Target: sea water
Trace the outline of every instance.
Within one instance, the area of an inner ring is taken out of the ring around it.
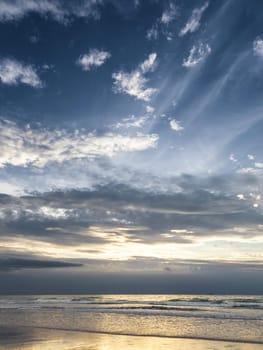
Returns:
[[[43,296],[0,296],[0,325],[15,327],[21,326],[36,327],[48,329],[79,331],[114,334],[169,337],[199,339],[222,340],[237,342],[247,342],[263,344],[263,296],[201,295],[54,295]]]

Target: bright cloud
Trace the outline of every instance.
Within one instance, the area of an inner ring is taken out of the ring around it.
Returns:
[[[43,86],[43,85],[34,67],[30,65],[26,65],[17,61],[13,59],[2,59],[0,62],[0,80],[3,84],[12,85],[17,85],[21,83],[34,87],[39,88]]]
[[[180,34],[178,35],[182,36],[190,32],[190,33],[194,32],[198,29],[200,25],[200,21],[203,13],[205,11],[209,4],[207,1],[201,8],[198,8],[194,9],[191,16],[185,25],[180,32]]]
[[[260,38],[258,38],[254,40],[253,45],[253,49],[255,54],[262,58],[263,58],[263,40]]]
[[[146,106],[146,112],[149,113],[153,113],[155,109],[153,108],[155,107],[150,106]]]
[[[92,69],[100,66],[104,64],[106,60],[110,58],[111,56],[111,54],[109,52],[101,50],[95,49],[91,49],[88,54],[81,55],[77,61],[77,64],[82,67],[82,68],[84,71],[88,71]]]
[[[140,65],[140,69],[143,74],[147,73],[154,70],[156,67],[157,61],[156,63],[157,55],[156,53],[153,53],[149,55],[148,59],[147,59]]]
[[[149,101],[154,93],[158,90],[154,88],[147,88],[145,84],[149,81],[144,75],[149,72],[153,71],[156,67],[156,63],[157,55],[156,53],[152,53],[143,63],[139,65],[137,69],[129,73],[122,71],[117,72],[112,75],[114,82],[114,93],[124,93],[135,97],[140,100]]]
[[[260,175],[261,173],[262,172],[258,169],[250,167],[245,167],[240,169],[236,172],[242,174],[249,174]]]
[[[157,146],[158,135],[154,134],[138,134],[134,137],[117,134],[108,133],[101,136],[98,136],[93,133],[89,133],[85,130],[70,132],[62,129],[50,130],[43,128],[34,128],[29,125],[24,128],[20,128],[15,123],[4,120],[0,120],[0,147],[1,151],[0,158],[0,167],[10,164],[14,166],[24,166],[33,165],[39,167],[44,167],[49,161],[60,162],[72,159],[93,158],[102,156],[111,157],[122,152],[132,152],[141,151]]]
[[[234,154],[230,154],[229,159],[229,160],[233,162],[237,162],[238,161],[235,156]]]
[[[244,194],[237,194],[237,198],[240,200],[245,200],[246,199]]]
[[[211,47],[207,44],[200,43],[199,45],[194,45],[191,49],[189,55],[185,60],[184,58],[182,65],[185,67],[190,68],[196,65],[206,58],[211,52]]]
[[[180,124],[180,122],[174,119],[170,121],[170,127],[172,130],[179,131],[184,129]]]
[[[141,100],[148,101],[150,100],[152,95],[156,92],[156,89],[152,88],[145,88],[145,84],[147,83],[147,79],[143,77],[142,73],[139,71],[134,71],[130,73],[121,72],[115,73],[113,74],[114,84],[114,91],[116,92],[125,93],[135,97]]]
[[[262,169],[263,167],[263,162],[255,162],[255,167],[258,168]]]
[[[177,12],[176,9],[175,5],[172,3],[170,3],[168,7],[162,14],[161,19],[161,23],[165,24],[169,24],[175,17]]]
[[[45,217],[57,219],[65,219],[72,214],[73,210],[72,209],[56,208],[45,206],[42,207],[41,206],[37,212],[37,214],[43,217]],[[57,227],[56,230],[58,230]],[[50,229],[49,227],[48,229]],[[52,229],[54,229],[53,227]]]

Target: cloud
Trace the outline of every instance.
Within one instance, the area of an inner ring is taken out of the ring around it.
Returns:
[[[255,162],[255,167],[258,168],[263,169],[263,162]]]
[[[134,115],[127,118],[122,119],[122,121],[113,126],[117,129],[124,128],[124,129],[133,128],[142,128],[146,124],[149,119],[149,116],[145,115],[146,116],[135,117]]]
[[[244,167],[240,169],[238,169],[238,173],[243,174],[249,174],[258,175],[262,175],[262,170],[257,168],[249,167]]]
[[[122,93],[130,95],[135,97],[138,99],[146,101],[150,101],[151,97],[158,90],[154,88],[147,88],[145,84],[149,81],[144,75],[149,72],[153,71],[156,67],[156,63],[157,55],[156,53],[152,53],[143,63],[139,65],[136,69],[129,73],[122,71],[117,72],[112,75],[114,82],[114,93]]]
[[[20,253],[51,259],[75,259],[79,262],[84,262],[91,258],[127,260],[133,256],[158,257],[174,260],[174,251],[178,251],[177,258],[188,256],[200,258],[205,250],[213,261],[214,256],[218,257],[217,250],[213,245],[213,241],[222,241],[221,255],[227,260],[230,252],[224,249],[228,246],[232,257],[234,251],[238,253],[239,246],[228,245],[227,242],[245,242],[250,245],[263,239],[263,217],[259,208],[261,199],[252,190],[259,187],[256,183],[252,186],[251,176],[244,175],[208,177],[181,176],[159,179],[161,184],[156,186],[157,178],[144,174],[144,181],[152,185],[147,188],[141,188],[139,175],[128,185],[113,181],[87,188],[49,191],[43,193],[33,192],[18,196],[0,195],[0,242],[2,255],[9,256]],[[246,200],[239,200],[240,193],[244,194]],[[252,191],[253,197],[249,196],[248,191]],[[171,249],[167,250],[168,243]],[[202,250],[196,249],[197,245]],[[252,204],[258,204],[257,208]]]
[[[190,68],[196,65],[202,61],[211,53],[211,49],[209,45],[207,44],[201,43],[197,45],[195,45],[193,46],[190,51],[189,56],[185,59],[183,61],[182,65],[187,68]]]
[[[231,161],[235,163],[235,162],[239,162],[238,161],[235,156],[234,154],[230,154],[229,159]]]
[[[161,19],[160,18],[161,23],[165,24],[169,24],[170,22],[174,20],[175,16],[176,16],[177,10],[174,4],[172,3],[170,3],[167,8],[166,8],[162,14]]]
[[[212,228],[220,230],[234,226],[241,226],[245,223],[262,224],[262,215],[250,210],[250,202],[260,201],[260,195],[253,192],[250,178],[246,175],[236,175],[232,179],[228,176],[224,177],[199,178],[184,175],[176,178],[165,178],[159,189],[148,175],[147,181],[153,183],[151,188],[144,189],[139,187],[137,182],[132,185],[125,185],[117,182],[94,186],[89,189],[64,190],[50,191],[43,193],[31,193],[30,195],[16,196],[0,195],[0,207],[1,223],[8,222],[17,222],[13,229],[16,233],[20,231],[24,234],[34,232],[38,236],[42,231],[47,235],[61,234],[74,226],[75,233],[79,232],[78,226],[86,230],[90,227],[103,226],[105,231],[107,226],[115,229],[125,227],[133,236],[136,230],[130,228],[136,228],[141,238],[144,234],[153,235],[170,231],[186,234],[184,230],[198,232],[201,226],[204,235],[213,235]],[[240,188],[244,197],[250,199],[245,201],[240,201]],[[237,186],[236,191],[229,192],[229,188],[233,189],[232,182]],[[34,226],[34,222],[39,222],[38,226]],[[255,184],[255,189],[259,186]]]
[[[128,73],[121,71],[113,74],[114,84],[114,92],[119,93],[124,93],[135,97],[140,100],[149,101],[154,93],[158,90],[154,88],[146,88],[145,86],[148,81],[142,74],[141,72],[136,70],[130,73]]]
[[[153,53],[149,55],[148,59],[145,60],[139,67],[142,73],[145,74],[149,72],[151,72],[155,70],[157,64],[156,59],[157,61],[157,54],[155,53]]]
[[[71,16],[90,18],[88,17],[98,18],[99,14],[98,7],[104,2],[101,0],[84,0],[72,2],[65,1],[59,0],[16,0],[12,1],[6,0],[2,0],[0,4],[0,21],[4,22],[8,21],[19,20],[31,13],[36,13],[42,16],[48,16],[53,19],[60,22],[67,23]]]
[[[170,127],[172,130],[179,131],[184,129],[180,124],[180,122],[174,119],[170,121]]]
[[[49,130],[42,127],[33,127],[29,125],[23,128],[12,122],[4,120],[0,120],[0,146],[1,150],[0,159],[0,167],[4,167],[8,164],[15,166],[27,166],[31,165],[39,167],[43,167],[49,162],[61,162],[74,159],[102,157],[112,157],[121,152],[131,152],[142,151],[156,146],[158,139],[157,134],[138,134],[134,137],[109,133],[99,136],[93,133],[90,133],[84,130],[76,130],[72,132],[61,129]]]
[[[204,2],[206,3],[200,8],[198,8],[194,9],[191,16],[185,25],[181,30],[179,34],[181,36],[182,36],[190,32],[190,33],[194,32],[198,29],[200,25],[200,21],[203,13],[205,11],[209,4],[208,2]]]
[[[58,1],[42,0],[43,1],[31,0],[17,0],[13,1],[3,0],[0,4],[0,20],[3,21],[17,20],[22,18],[30,12],[34,12],[38,13],[42,15],[49,14],[54,18],[58,20],[64,16],[64,13]]]
[[[147,105],[146,108],[146,112],[149,113],[153,113],[155,109],[154,107]]]
[[[26,65],[17,61],[13,59],[2,59],[0,62],[0,79],[3,84],[12,85],[25,84],[37,88],[43,87],[43,84],[40,79],[34,67],[30,65]]]
[[[82,68],[84,71],[88,71],[92,69],[100,66],[104,64],[106,60],[110,58],[111,56],[111,54],[109,52],[101,50],[95,49],[91,49],[88,54],[81,55],[77,61],[77,64],[82,67]]]
[[[161,35],[165,36],[166,40],[171,41],[173,38],[173,34],[172,32],[168,30],[168,26],[175,18],[177,14],[177,9],[175,5],[171,2],[169,2],[162,14],[160,18],[157,18],[157,19],[151,28],[147,30],[146,35],[146,39],[149,40],[157,40],[160,35]]]
[[[258,39],[255,39],[253,43],[253,47],[254,53],[260,57],[261,58],[263,58],[263,40],[260,38],[256,38]]]
[[[158,29],[156,25],[153,26],[153,27],[149,29],[146,33],[146,38],[149,40],[155,40],[157,39],[159,34]]]
[[[63,7],[66,16],[71,17],[69,16],[74,16],[82,18],[89,18],[91,17],[95,19],[99,19],[100,17],[100,7],[106,2],[103,0],[80,0],[78,3],[77,1],[71,2],[65,1],[61,2],[61,6]]]
[[[246,200],[246,196],[245,198],[244,194],[237,194],[237,198],[240,200]]]
[[[83,265],[81,264],[71,263],[62,261],[54,260],[46,260],[30,259],[18,258],[14,258],[8,257],[10,258],[0,258],[0,271],[3,270],[8,270],[29,269],[35,269],[52,268],[79,267]]]

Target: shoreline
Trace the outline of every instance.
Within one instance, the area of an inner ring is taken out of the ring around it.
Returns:
[[[176,339],[188,340],[199,341],[203,341],[220,342],[225,343],[227,342],[240,344],[248,344],[263,345],[263,342],[250,340],[227,339],[204,337],[178,336],[161,335],[155,334],[157,335],[151,334],[135,334],[127,333],[113,332],[86,330],[71,329],[63,328],[59,328],[36,326],[19,326],[18,329],[28,329],[32,328],[32,329],[41,331],[41,330],[45,331],[58,332],[69,333],[92,334],[104,335],[115,336],[136,337],[141,338],[148,337],[153,338]],[[0,337],[1,335],[1,328],[6,328],[0,324]]]
[[[184,337],[175,337],[152,335],[148,336],[144,335],[134,335],[118,334],[98,332],[91,332],[71,330],[65,330],[43,327],[33,327],[23,326],[15,328],[0,326],[0,350],[30,350],[39,349],[48,350],[52,348],[59,350],[71,350],[75,349],[84,350],[104,350],[120,348],[121,349],[138,350],[144,348],[144,350],[156,349],[165,350],[169,349],[178,350],[186,350],[191,348],[193,350],[206,350],[210,349],[217,350],[229,349],[230,345],[232,350],[258,350],[262,349],[262,343],[247,341],[235,341]]]

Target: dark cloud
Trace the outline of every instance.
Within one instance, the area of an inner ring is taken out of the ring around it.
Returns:
[[[56,268],[75,267],[79,267],[83,265],[76,263],[71,263],[62,261],[52,260],[41,260],[29,259],[17,258],[13,258],[9,257],[11,258],[0,258],[0,271],[10,270],[25,269],[35,269],[52,268]]]
[[[117,235],[123,235],[118,231],[118,227],[125,227],[125,233],[130,241],[146,241],[153,244],[159,242],[190,243],[203,236],[224,236],[233,235],[247,237],[256,236],[263,233],[257,227],[263,224],[263,217],[260,211],[253,208],[253,200],[238,200],[236,192],[229,192],[234,182],[249,188],[256,182],[255,177],[248,175],[239,175],[228,178],[224,176],[201,178],[185,175],[180,177],[169,179],[170,183],[174,182],[174,187],[181,190],[167,191],[138,189],[124,184],[113,183],[88,189],[57,190],[41,193],[36,192],[18,197],[5,195],[0,196],[1,221],[0,228],[3,237],[13,236],[34,237],[40,240],[66,245],[77,245],[83,243],[94,244],[104,244],[112,240],[110,236],[99,237],[89,234],[91,227],[100,227],[102,232],[109,230]],[[235,227],[241,226],[250,228],[249,232],[238,232],[230,231]],[[172,237],[164,237],[163,235],[169,232],[174,229]]]
[[[80,229],[88,229],[89,225],[88,222],[76,222],[76,220],[51,220],[48,218],[44,218],[34,217],[34,215],[26,216],[27,215],[22,215],[16,219],[8,220],[0,223],[0,229],[2,232],[2,237],[7,239],[12,236],[16,236],[32,238],[37,238],[42,241],[45,241],[63,245],[78,245],[82,243],[97,244],[105,243],[108,241],[102,238],[79,234]]]

